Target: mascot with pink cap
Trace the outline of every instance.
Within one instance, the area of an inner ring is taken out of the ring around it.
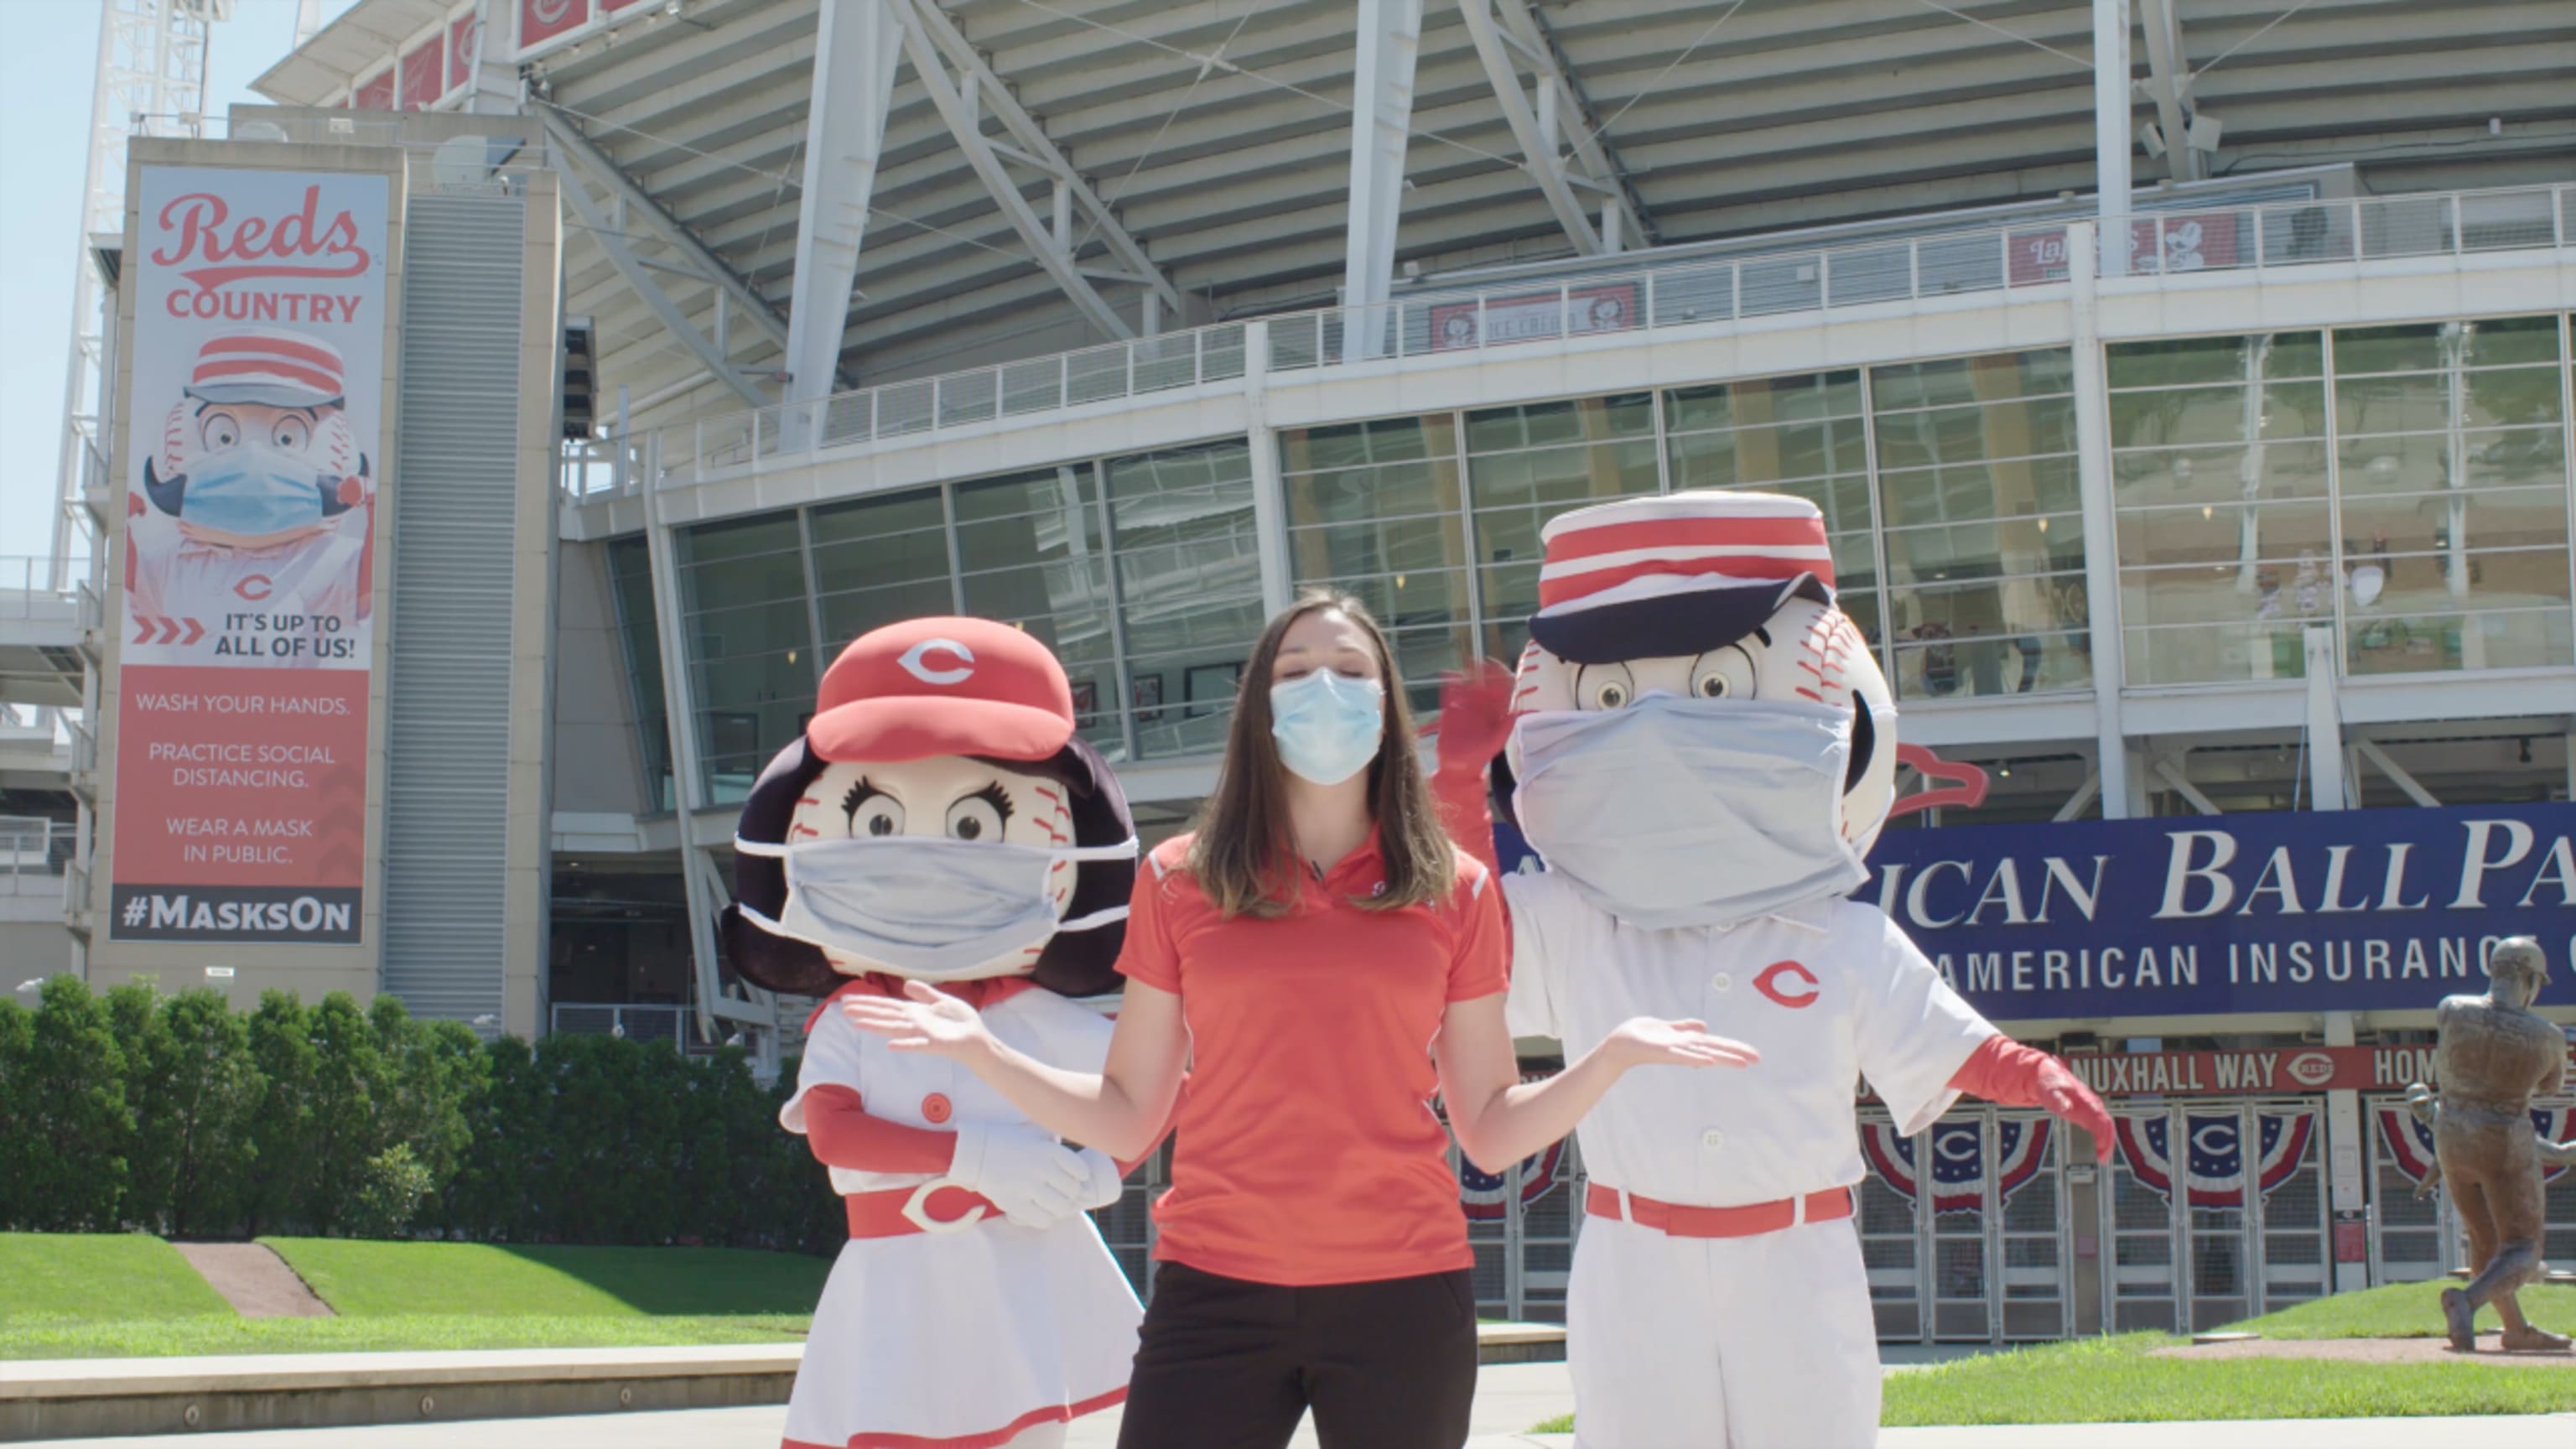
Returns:
[[[1076,999],[1112,992],[1138,850],[1127,805],[1106,763],[1076,734],[1070,687],[1059,661],[1024,631],[986,619],[925,618],[874,630],[851,643],[827,670],[808,726],[763,772],[745,805],[736,837],[736,903],[724,917],[729,960],[744,978],[779,993],[830,998],[938,989],[975,1007],[995,1036],[1039,1060],[1071,1071],[1101,1071],[1114,1024]],[[1124,1167],[1097,1150],[1065,1146],[959,1065],[861,1032],[827,1001],[814,1015],[784,1127],[805,1137],[847,1205],[850,1236],[823,1291],[789,1407],[783,1449],[1054,1449],[1070,1420],[1124,1400],[1142,1309],[1085,1211],[1118,1201]]]
[[[2008,1040],[1968,1005],[1884,913],[1846,898],[1895,799],[1895,708],[1868,644],[1836,604],[1821,512],[1794,496],[1693,491],[1577,509],[1546,525],[1538,611],[1518,675],[1454,681],[1443,704],[1436,786],[1451,830],[1490,860],[1486,768],[1499,752],[1510,775],[1493,789],[1546,869],[1503,876],[1514,944],[1509,1014],[1516,1035],[1556,1037],[1572,1058],[1628,1017],[1695,1018],[1760,1050],[1760,1064],[1739,1072],[1635,1072],[1612,1088],[1576,1131],[1590,1179],[1569,1291],[1569,1352],[1583,1449],[1853,1449],[1876,1442],[1881,1392],[1876,1335],[1850,1190],[1864,1177],[1853,1088],[1864,1076],[1907,1135],[1923,1132],[1964,1093],[2049,1110],[2088,1130],[2107,1157],[2111,1124],[2099,1100],[2056,1059]]]

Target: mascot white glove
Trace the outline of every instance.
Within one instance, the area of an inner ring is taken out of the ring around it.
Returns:
[[[1087,1187],[1080,1200],[1080,1206],[1086,1210],[1105,1208],[1120,1201],[1124,1193],[1123,1175],[1114,1159],[1099,1149],[1085,1147],[1076,1154],[1088,1173]]]
[[[1036,1230],[1051,1227],[1082,1210],[1084,1196],[1092,1190],[1092,1171],[1077,1153],[1033,1125],[971,1122],[959,1126],[948,1179],[991,1200],[1011,1223]]]

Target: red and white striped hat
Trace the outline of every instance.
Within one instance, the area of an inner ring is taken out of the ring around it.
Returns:
[[[1694,491],[1607,503],[1562,514],[1544,526],[1539,612],[1530,620],[1532,637],[1552,654],[1579,664],[1698,654],[1749,635],[1794,596],[1832,603],[1833,565],[1820,509],[1802,498],[1753,492]]]
[[[214,335],[201,346],[186,392],[189,396],[212,403],[250,403],[282,407],[317,407],[341,403],[345,394],[342,355],[330,345],[306,334],[271,329],[243,328]]]

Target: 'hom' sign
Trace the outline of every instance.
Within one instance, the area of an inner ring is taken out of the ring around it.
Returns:
[[[2576,991],[2568,960],[2576,936],[2576,808],[2561,804],[2437,809],[2414,808],[1888,830],[1872,852],[1873,879],[1855,894],[1890,914],[1969,1000],[1992,1019],[2431,1008],[2444,993],[2484,990],[2484,955],[2500,938],[2537,936],[2552,963],[2556,997]]]

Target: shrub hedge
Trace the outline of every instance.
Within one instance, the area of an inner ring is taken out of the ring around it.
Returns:
[[[823,1171],[775,1119],[794,1069],[763,1090],[738,1049],[687,1057],[667,1043],[584,1036],[483,1041],[461,1023],[415,1019],[391,996],[363,1009],[345,992],[308,1007],[290,993],[270,992],[244,1014],[207,989],[168,995],[134,984],[97,995],[75,977],[45,981],[34,1011],[0,1000],[0,1229],[51,1232],[142,1230],[176,1237],[424,1235],[485,1242],[629,1245],[702,1244],[833,1253],[846,1233]]]

